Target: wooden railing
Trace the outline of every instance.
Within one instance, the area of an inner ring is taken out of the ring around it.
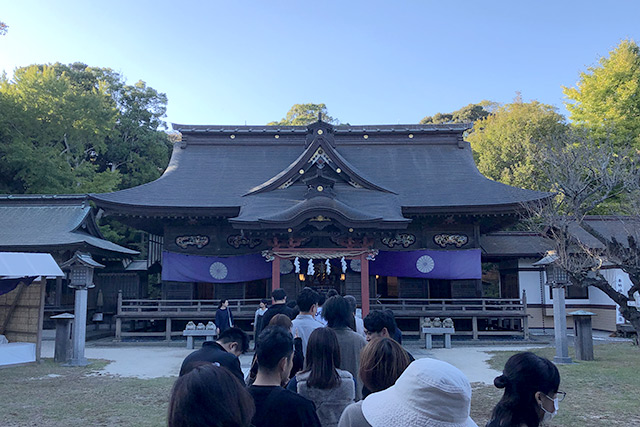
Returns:
[[[405,311],[440,311],[444,312],[451,311],[487,312],[496,311],[526,311],[526,295],[521,299],[490,299],[486,298],[468,299],[432,299],[410,298],[374,298],[370,299],[370,305],[372,309],[389,309],[400,312]]]
[[[182,314],[215,313],[219,306],[220,300],[162,300],[140,299],[123,299],[120,291],[118,297],[117,314],[121,316],[132,315],[158,314],[177,315]],[[229,308],[234,315],[243,314],[253,314],[258,307],[261,299],[229,299]]]
[[[392,309],[398,318],[449,317],[455,319],[472,319],[472,331],[467,332],[476,339],[481,335],[523,334],[524,338],[528,338],[528,320],[526,295],[523,291],[523,299],[497,299],[493,298],[451,299],[395,298],[370,298],[371,310]],[[118,341],[122,336],[147,335],[163,335],[168,339],[182,332],[173,332],[171,326],[173,320],[184,319],[208,319],[212,320],[219,305],[219,300],[172,300],[124,299],[119,291],[116,321],[116,337]],[[163,319],[166,323],[165,332],[150,332],[128,333],[122,332],[122,320]],[[478,331],[478,319],[501,318],[511,323],[520,318],[522,325],[522,331]],[[235,318],[252,318],[261,299],[229,299],[229,307]],[[455,332],[460,335],[466,332]]]

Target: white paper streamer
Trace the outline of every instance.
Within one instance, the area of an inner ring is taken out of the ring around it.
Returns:
[[[326,259],[325,263],[326,267],[326,274],[330,274],[331,272],[331,267],[329,259]]]
[[[310,259],[308,262],[308,264],[307,275],[312,276],[315,274],[314,263],[313,265],[313,260]]]
[[[347,269],[347,263],[344,257],[342,257],[341,260],[342,274],[346,273]]]
[[[300,272],[300,262],[298,257],[296,257],[294,261],[295,271],[296,274],[299,274]]]

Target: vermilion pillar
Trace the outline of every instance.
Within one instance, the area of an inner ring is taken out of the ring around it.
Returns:
[[[370,306],[369,283],[369,262],[365,253],[361,257],[361,287],[362,309],[362,313],[363,319],[369,312]]]
[[[274,290],[280,288],[280,259],[277,255],[273,255],[276,256],[272,262],[272,290]]]

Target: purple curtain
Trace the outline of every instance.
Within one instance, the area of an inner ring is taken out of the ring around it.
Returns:
[[[232,283],[271,278],[271,263],[266,261],[260,254],[255,254],[225,257],[215,257],[181,254],[164,251],[162,265],[162,280],[170,281],[191,282],[226,283]]]
[[[442,251],[425,250],[411,251],[380,251],[375,260],[370,263],[370,274],[374,275],[419,278],[447,279],[452,280],[481,279],[481,249],[472,249],[470,250]]]

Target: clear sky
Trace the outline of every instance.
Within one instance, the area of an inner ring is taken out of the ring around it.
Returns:
[[[586,0],[430,1],[254,1],[242,0],[178,1],[0,0],[0,20],[9,25],[8,34],[0,38],[0,68],[10,74],[14,68],[35,63],[82,62],[92,66],[109,67],[125,75],[130,84],[140,79],[169,97],[167,121],[188,124],[262,124],[282,118],[294,103],[326,103],[331,115],[351,124],[380,124],[415,123],[425,116],[455,110],[467,104],[487,99],[503,103],[512,101],[517,90],[525,99],[554,104],[564,115],[562,87],[575,85],[581,71],[594,64],[626,37],[640,42],[640,2],[628,0],[606,2]]]

